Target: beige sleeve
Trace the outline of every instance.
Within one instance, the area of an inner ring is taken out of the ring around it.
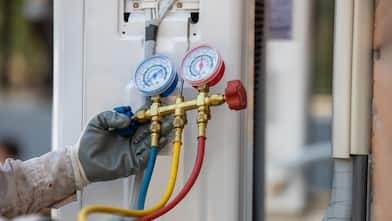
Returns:
[[[29,216],[24,216],[15,218],[11,220],[0,217],[0,221],[44,221],[49,220],[48,218],[37,215],[27,215]]]
[[[70,157],[69,148],[57,151],[48,153],[40,157],[23,162],[18,160],[8,160],[2,165],[0,165],[0,216],[11,218],[21,215],[39,212],[41,209],[51,207],[68,199],[76,193],[75,181]]]

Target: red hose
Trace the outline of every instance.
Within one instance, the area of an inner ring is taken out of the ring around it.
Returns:
[[[194,167],[191,174],[186,183],[182,189],[178,194],[172,201],[162,208],[156,211],[137,220],[138,221],[150,221],[159,217],[163,215],[175,207],[179,202],[183,200],[188,193],[192,188],[196,181],[200,173],[202,166],[204,157],[205,147],[205,142],[206,138],[203,136],[199,136],[201,137],[198,137],[198,149]]]

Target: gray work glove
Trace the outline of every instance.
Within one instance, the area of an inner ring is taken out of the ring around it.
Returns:
[[[78,189],[81,189],[88,184],[92,182],[106,181],[124,177],[141,172],[146,166],[149,157],[150,139],[149,124],[138,125],[135,134],[130,138],[126,138],[119,135],[114,130],[130,126],[130,119],[126,115],[111,111],[106,111],[93,118],[88,124],[76,146],[72,148],[71,157],[75,178],[75,182]],[[161,133],[160,146],[164,146],[168,141],[168,137],[172,130],[172,121],[168,118],[164,118],[161,128]]]

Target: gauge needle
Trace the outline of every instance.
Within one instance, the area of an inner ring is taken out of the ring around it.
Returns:
[[[157,79],[157,77],[158,77],[161,72],[162,74],[162,70],[160,70],[152,74],[151,79],[150,77],[149,81]]]
[[[202,56],[201,59],[199,63],[199,74],[198,72],[199,76],[201,76],[201,72],[202,72],[204,65],[204,61]]]

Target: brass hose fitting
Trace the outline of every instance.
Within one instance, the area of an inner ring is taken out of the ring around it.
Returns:
[[[159,145],[160,134],[161,126],[161,117],[159,111],[160,106],[161,104],[161,100],[159,94],[158,96],[154,96],[151,98],[152,102],[151,109],[150,107],[151,119],[150,129],[151,133],[151,146],[158,147]]]
[[[185,110],[180,106],[184,101],[184,97],[182,96],[177,96],[176,99],[176,107],[174,113],[174,118],[173,125],[175,133],[174,141],[172,142],[177,142],[182,143],[182,139],[183,127],[184,129],[186,122],[187,124],[186,119]]]
[[[197,106],[198,111],[197,118],[198,132],[198,136],[206,136],[206,130],[208,121],[210,118],[210,109],[209,107],[210,103],[210,99],[208,96],[209,88],[206,86],[200,86],[199,89],[199,94],[197,98]]]

